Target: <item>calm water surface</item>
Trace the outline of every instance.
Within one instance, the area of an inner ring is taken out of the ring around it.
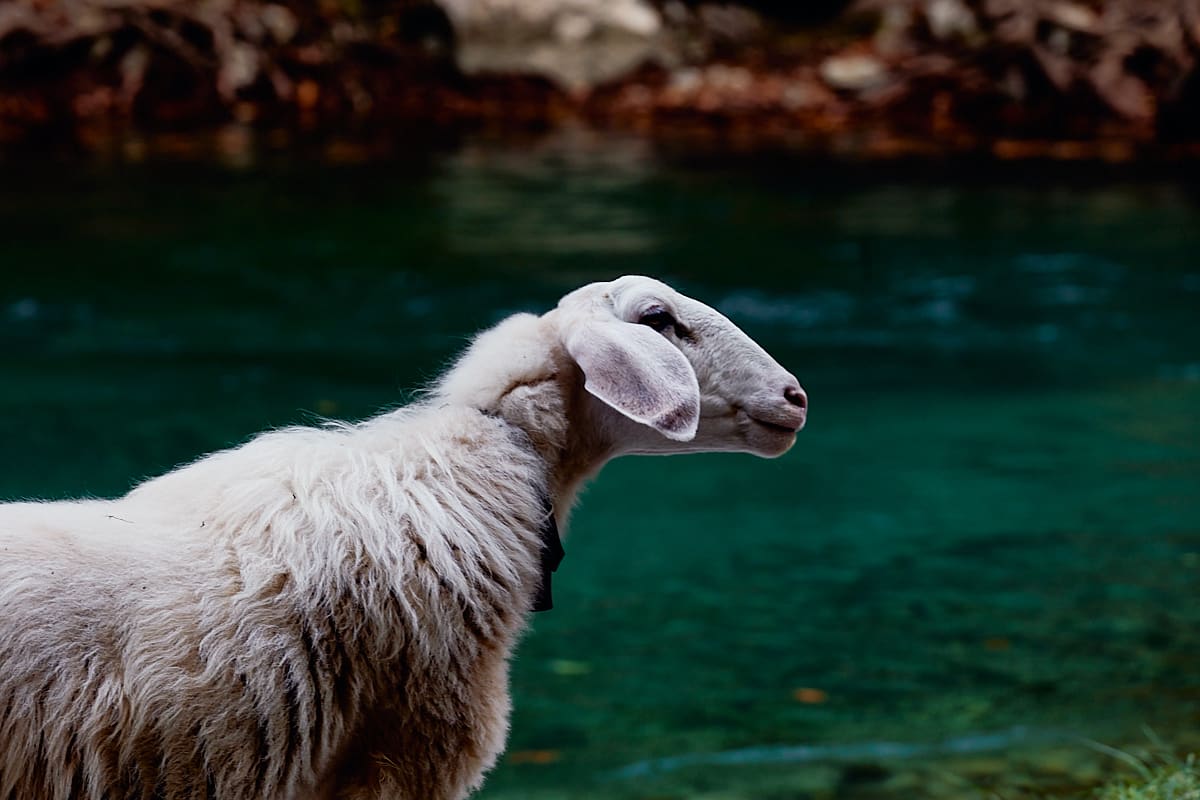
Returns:
[[[1051,186],[842,183],[792,169],[671,167],[634,141],[595,146],[552,142],[537,148],[470,147],[417,168],[66,167],[8,163],[0,177],[0,498],[114,496],[138,480],[264,429],[325,415],[359,418],[391,405],[436,374],[472,332],[516,310],[542,310],[579,283],[630,272],[655,274],[724,311],[800,377],[811,397],[810,425],[787,457],[705,456],[617,461],[593,484],[573,519],[553,613],[537,617],[515,660],[511,749],[482,798],[741,798],[981,796],[1003,780],[1057,791],[1100,779],[1080,735],[1124,747],[1147,741],[1143,725],[1176,746],[1195,746],[1200,707],[1200,214],[1194,198],[1172,185]],[[1054,752],[1057,767],[1027,753]]]

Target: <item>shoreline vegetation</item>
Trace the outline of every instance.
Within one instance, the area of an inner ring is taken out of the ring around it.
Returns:
[[[1142,766],[1139,778],[1110,783],[1095,792],[1094,800],[1200,800],[1200,765],[1193,754],[1183,759],[1174,761],[1155,767]]]
[[[97,152],[132,134],[170,142],[201,134],[216,136],[217,148],[235,153],[256,141],[284,149],[299,138],[344,139],[360,143],[331,154],[352,160],[362,141],[439,138],[463,131],[519,135],[575,126],[749,152],[764,148],[871,161],[964,157],[1000,161],[1043,160],[1116,164],[1184,161],[1200,153],[1200,3],[1189,0],[865,0],[793,4],[772,0],[742,4],[656,0],[122,0],[13,0],[0,7],[0,145],[57,143]]]

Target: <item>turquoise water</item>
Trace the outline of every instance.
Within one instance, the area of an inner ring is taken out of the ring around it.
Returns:
[[[416,163],[364,167],[4,164],[0,179],[0,498],[102,496],[262,429],[325,415],[359,418],[391,405],[437,373],[474,331],[516,310],[545,308],[576,284],[629,272],[652,273],[723,310],[799,376],[811,396],[811,419],[794,450],[778,462],[733,455],[624,460],[611,465],[586,494],[573,520],[552,614],[538,616],[514,663],[511,752],[480,795],[485,798],[749,798],[959,796],[1067,791],[1097,780],[1117,762],[1080,743],[1083,736],[1129,749],[1153,734],[1176,746],[1194,746],[1200,707],[1200,204],[1182,187],[1161,183],[880,182],[860,168],[849,180],[785,163],[689,166],[657,155],[641,142],[550,142],[537,148],[472,145]]]

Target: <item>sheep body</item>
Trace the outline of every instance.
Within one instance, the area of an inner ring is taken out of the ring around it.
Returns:
[[[0,505],[0,725],[8,742],[0,747],[0,798],[294,798],[332,796],[460,797],[474,785],[503,747],[508,710],[506,663],[537,581],[540,516],[546,494],[545,466],[520,431],[475,409],[424,404],[354,426],[276,431],[148,482],[119,500]]]

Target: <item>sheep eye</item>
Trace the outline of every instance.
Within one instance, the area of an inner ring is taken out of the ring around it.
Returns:
[[[639,324],[647,325],[657,332],[663,332],[670,328],[675,328],[677,322],[670,313],[661,307],[654,307],[643,313],[638,320]]]

